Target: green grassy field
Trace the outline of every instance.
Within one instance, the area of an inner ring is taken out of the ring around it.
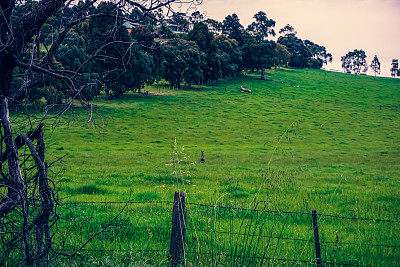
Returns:
[[[266,81],[261,81],[258,74],[218,81],[214,86],[196,86],[179,90],[170,89],[162,83],[147,88],[149,95],[129,94],[118,100],[106,101],[99,98],[95,103],[101,116],[95,117],[100,128],[86,122],[88,114],[79,108],[53,131],[46,131],[49,155],[53,158],[66,155],[62,163],[56,166],[53,172],[62,202],[99,201],[172,201],[175,191],[186,191],[188,202],[215,206],[216,208],[189,205],[188,224],[193,230],[188,232],[187,265],[260,265],[263,257],[249,257],[259,255],[280,260],[265,260],[264,264],[293,266],[295,262],[281,259],[299,259],[311,262],[315,257],[313,242],[299,242],[291,239],[313,240],[311,216],[300,214],[242,212],[233,208],[258,209],[309,213],[314,209],[320,213],[346,217],[400,220],[400,80],[343,74],[314,70],[269,70]],[[91,242],[76,260],[101,265],[127,264],[126,259],[139,265],[165,264],[166,253],[144,254],[136,250],[168,250],[172,205],[163,203],[158,205],[142,204],[127,207],[107,231]],[[321,216],[320,222],[323,259],[330,262],[378,266],[397,266],[400,261],[399,247],[366,246],[361,244],[400,246],[400,223],[338,219]],[[124,206],[115,204],[99,205],[78,205],[60,209],[63,216],[73,219],[60,222],[57,247],[71,251],[115,216]],[[254,94],[238,93],[241,86],[253,90]],[[201,151],[204,151],[206,163],[199,163]],[[234,234],[252,232],[257,238]],[[262,237],[271,235],[287,238],[283,239]],[[104,249],[112,251],[108,253],[96,251]],[[247,256],[235,260],[235,255]],[[222,205],[233,209],[219,209]],[[339,245],[346,242],[354,245]],[[295,264],[308,265],[300,261]]]

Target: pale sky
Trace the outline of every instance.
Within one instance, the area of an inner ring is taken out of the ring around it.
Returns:
[[[326,67],[341,70],[341,56],[355,49],[363,49],[367,55],[367,63],[370,64],[376,53],[381,63],[381,76],[390,76],[390,65],[393,58],[400,59],[400,0],[203,0],[202,5],[195,7],[209,18],[221,21],[228,15],[236,13],[245,29],[253,20],[253,16],[259,11],[264,11],[269,18],[276,21],[275,31],[278,33],[281,28],[287,24],[292,25],[298,33],[298,37],[304,40],[307,39],[326,47],[328,52],[332,53],[334,62]]]

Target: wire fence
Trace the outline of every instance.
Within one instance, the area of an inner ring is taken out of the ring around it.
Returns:
[[[188,202],[185,208],[187,214],[185,226],[186,233],[183,261],[199,266],[212,265],[240,265],[247,266],[260,265],[319,265],[316,255],[316,241],[313,229],[312,212],[304,212],[269,210],[257,206],[253,209]],[[106,254],[110,257],[129,253],[138,255],[153,264],[168,261],[170,256],[171,234],[171,220],[174,202],[170,201],[112,202],[77,202],[63,203],[60,208],[61,220],[56,225],[60,236],[58,241],[60,250],[73,251],[75,244],[84,242],[85,238],[99,230],[105,229],[103,233],[85,247],[80,253],[89,257],[99,257]],[[318,242],[321,247],[323,266],[396,266],[400,260],[399,220],[380,218],[366,218],[317,213],[318,219],[319,233]]]
[[[271,210],[251,209],[236,207],[220,206],[205,204],[197,203],[193,203],[187,202],[188,205],[198,206],[210,208],[227,209],[232,210],[236,210],[252,212],[272,213],[283,214],[291,214],[310,215],[313,213],[309,212],[303,212],[285,211]],[[83,204],[120,204],[124,205],[141,204],[173,204],[173,201],[113,201],[83,201],[81,202],[72,202],[62,203],[62,205],[67,206],[75,206]],[[342,219],[354,220],[367,221],[385,222],[394,223],[400,223],[400,220],[382,219],[372,218],[354,217],[350,217],[318,213],[319,216],[323,216],[328,217]]]

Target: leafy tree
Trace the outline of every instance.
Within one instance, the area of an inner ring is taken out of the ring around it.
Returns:
[[[143,12],[140,8],[136,7],[129,12],[128,12],[127,16],[130,20],[132,22],[137,22],[145,26],[154,30],[157,25],[157,21],[153,18],[160,19],[159,17],[160,15],[158,11],[147,12]]]
[[[95,17],[90,20],[87,26],[84,30],[85,34],[87,53],[94,58],[91,70],[96,73],[101,73],[99,80],[107,89],[112,88],[115,97],[118,98],[128,91],[135,89],[140,90],[146,84],[150,84],[154,81],[153,72],[154,64],[153,57],[149,54],[144,52],[138,44],[134,44],[127,31],[122,25],[124,21],[110,17]],[[154,39],[145,29],[136,29],[132,35],[140,40],[137,41],[144,45],[150,45]],[[110,9],[113,9],[114,4],[107,2],[101,2],[97,8],[96,14],[108,13]],[[113,13],[117,14],[117,9]]]
[[[295,36],[297,33],[291,25],[287,24],[286,26],[279,30],[279,33],[282,34],[287,37],[288,36]]]
[[[316,68],[320,69],[323,65],[323,64],[327,64],[328,62],[332,62],[332,54],[327,52],[325,47],[314,43],[308,40],[304,40],[304,44],[306,47],[310,52],[313,58],[309,60],[309,64],[311,68]]]
[[[213,19],[208,19],[203,22],[208,26],[208,28],[214,35],[218,35],[221,31],[222,27],[222,24],[219,22]]]
[[[240,24],[240,20],[236,14],[232,14],[227,16],[222,23],[221,30],[222,28],[222,34],[226,35],[229,39],[233,39],[237,41],[240,47],[241,46],[245,43],[246,36],[245,38],[244,34],[245,36],[245,31],[244,27]]]
[[[251,23],[248,27],[247,30],[253,32],[253,35],[258,42],[262,42],[270,35],[275,36],[276,34],[273,28],[274,27],[276,22],[273,20],[268,18],[265,12],[260,11],[252,17],[257,21]]]
[[[265,80],[265,69],[270,69],[273,65],[273,61],[275,45],[275,42],[271,41],[266,41],[259,43],[245,44],[242,49],[245,55],[245,64],[247,68],[252,69],[261,69],[261,80]]]
[[[146,26],[137,26],[132,29],[130,33],[130,37],[135,41],[143,48],[149,51],[151,51],[151,50],[155,44],[155,34]]]
[[[309,60],[312,56],[312,55],[309,49],[305,46],[304,42],[293,34],[289,34],[285,36],[280,36],[278,39],[278,43],[287,47],[288,51],[292,54],[289,64],[289,66],[296,68],[306,68],[310,67]]]
[[[67,69],[72,71],[80,67],[88,58],[86,52],[84,48],[84,41],[82,37],[75,31],[70,32],[68,40],[65,44],[61,44],[55,55],[55,59],[62,64],[63,68]]]
[[[219,62],[216,55],[217,51],[217,46],[214,40],[214,36],[209,30],[206,24],[201,22],[194,25],[193,29],[189,32],[187,37],[189,41],[193,41],[197,44],[201,51],[205,53],[206,59],[206,65],[205,63],[202,70],[203,74],[204,82],[213,81],[217,80],[221,74],[221,62]]]
[[[393,76],[393,79],[396,75],[397,74],[398,76],[399,68],[399,64],[398,59],[393,59],[391,65],[392,66],[390,70],[392,78]]]
[[[190,22],[194,25],[197,23],[202,22],[204,20],[204,16],[200,11],[197,11],[193,12],[189,18]]]
[[[273,55],[275,47],[275,42],[270,41],[270,42],[265,41],[269,35],[276,36],[275,31],[272,29],[275,25],[275,21],[268,18],[265,12],[260,11],[254,15],[255,22],[253,22],[248,26],[247,30],[251,32],[254,38],[255,42],[252,42],[249,40],[244,44],[242,48],[245,54],[245,64],[247,68],[254,69],[261,69],[261,80],[265,80],[265,69],[270,68],[273,64]]]
[[[194,42],[188,41],[181,39],[171,39],[162,44],[162,48],[164,53],[164,77],[166,81],[168,81],[171,86],[178,88],[180,88],[183,81],[189,85],[199,83],[202,81],[203,77],[202,68],[204,64],[204,58],[205,56]]]
[[[132,40],[137,42],[140,47],[139,49],[144,51],[146,55],[151,55],[153,60],[154,64],[152,68],[152,75],[147,83],[147,84],[151,83],[151,80],[160,80],[163,76],[164,71],[163,68],[163,55],[160,42],[155,39],[155,33],[151,30],[149,26],[140,26],[133,28],[130,34]],[[138,46],[133,46],[136,47]]]
[[[287,66],[287,65],[289,62],[292,55],[291,54],[288,50],[286,46],[279,43],[276,43],[276,45],[274,51],[274,59],[273,57],[275,69],[279,66]]]
[[[342,68],[348,73],[353,73],[357,75],[358,75],[362,72],[361,71],[365,72],[368,70],[368,66],[366,62],[366,57],[365,51],[356,49],[353,51],[349,51],[346,55],[341,57],[342,64]]]
[[[189,31],[190,24],[189,19],[186,15],[187,14],[180,12],[176,12],[178,13],[173,13],[171,17],[169,18],[168,22],[175,25],[179,26],[182,30],[182,31],[187,32]]]
[[[243,69],[243,53],[240,48],[237,41],[235,39],[231,39],[226,36],[222,34],[223,35],[216,36],[214,40],[217,47],[217,57],[221,64],[222,77],[231,77],[238,76]]]
[[[376,54],[374,57],[374,58],[371,63],[370,66],[374,72],[375,73],[375,77],[377,73],[380,74],[380,67],[381,65],[377,56]]]
[[[212,44],[213,39],[214,41],[214,37],[213,35],[209,30],[206,24],[205,24],[201,22],[194,25],[193,29],[189,32],[187,36],[188,40],[193,41],[194,41],[203,52],[211,52],[210,50],[214,49],[215,51],[215,47]]]

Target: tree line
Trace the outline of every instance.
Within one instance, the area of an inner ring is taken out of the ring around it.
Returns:
[[[373,70],[374,74],[380,74],[381,68],[381,64],[376,54],[369,65],[366,60],[367,57],[365,51],[356,49],[353,51],[349,51],[346,55],[341,57],[342,67],[346,73],[351,73],[359,75],[368,71],[369,67]],[[396,76],[400,76],[400,71],[399,66],[398,59],[393,59],[391,65],[390,73],[391,71],[391,77],[395,78]]]
[[[236,14],[229,15],[221,22],[211,19],[205,19],[198,10],[190,15],[178,12],[168,16],[159,10],[145,13],[138,8],[132,8],[129,12],[111,2],[103,2],[85,9],[85,14],[88,18],[65,33],[60,25],[66,22],[76,11],[86,5],[81,1],[74,5],[57,12],[42,25],[39,33],[24,50],[24,57],[40,61],[48,55],[48,50],[59,35],[66,34],[64,41],[52,55],[54,67],[64,71],[77,72],[75,79],[90,85],[80,91],[88,100],[104,90],[107,98],[118,98],[129,91],[140,91],[145,86],[163,79],[171,86],[179,88],[183,85],[205,84],[212,83],[221,78],[238,76],[245,70],[252,71],[261,70],[261,79],[265,79],[265,69],[281,67],[304,68],[320,68],[325,64],[332,61],[332,55],[326,51],[325,47],[308,40],[303,40],[297,37],[297,33],[292,26],[288,25],[278,31],[280,35],[276,42],[268,39],[277,35],[274,29],[275,21],[269,18],[266,13],[261,11],[254,15],[254,21],[245,28]],[[48,77],[34,84],[27,99],[31,102],[40,101],[56,104],[71,96],[59,89],[62,84],[57,78]],[[17,90],[24,84],[23,69],[16,67],[11,90]],[[30,0],[15,8],[14,17],[17,18],[38,2]],[[172,31],[174,26],[180,31]]]

